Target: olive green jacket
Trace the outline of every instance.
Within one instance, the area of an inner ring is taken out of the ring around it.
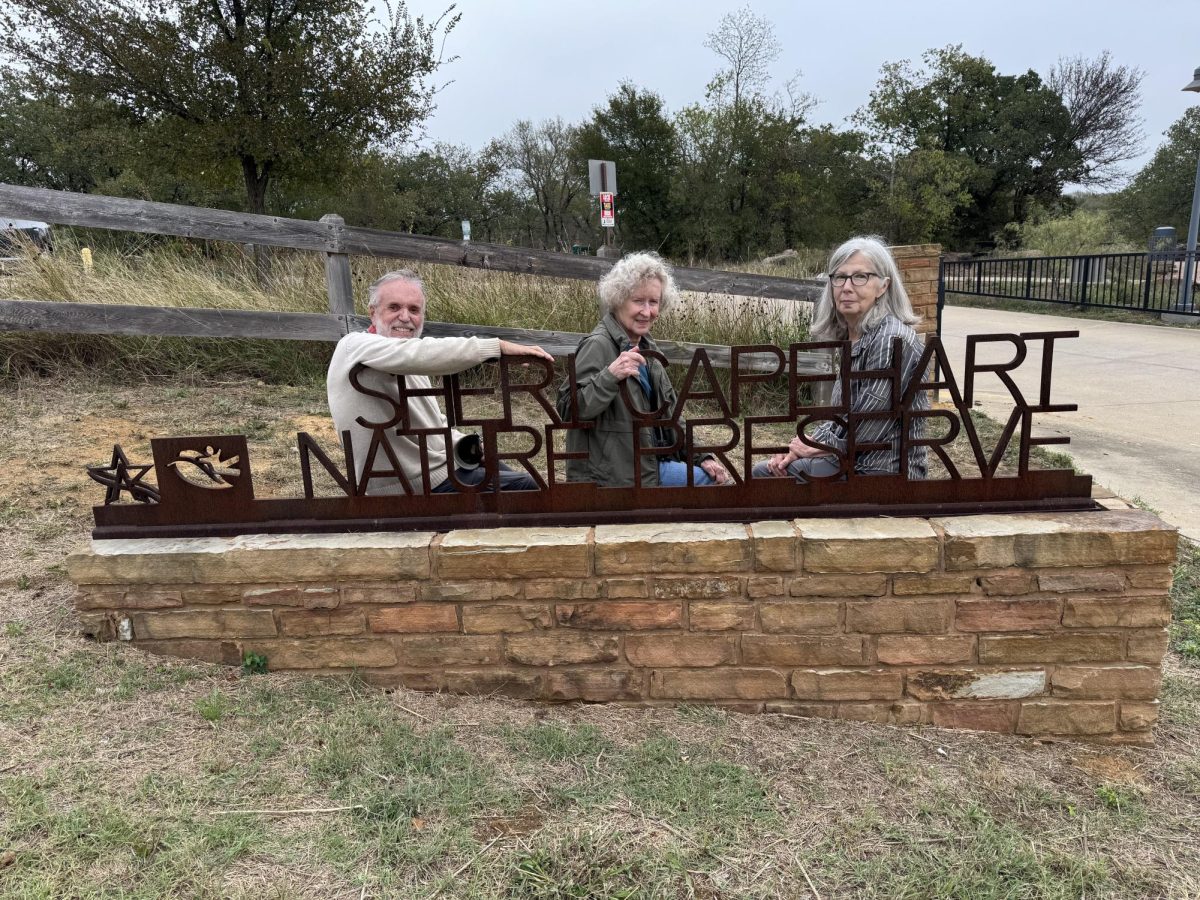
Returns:
[[[634,446],[632,437],[633,419],[620,394],[620,381],[607,368],[630,343],[627,334],[611,314],[607,314],[576,350],[578,419],[594,422],[594,428],[567,431],[567,451],[588,453],[587,459],[567,460],[567,473],[569,481],[593,481],[605,487],[627,487],[633,485]],[[666,403],[668,417],[674,407],[677,396],[664,368],[656,359],[647,358],[649,376],[660,408]],[[646,487],[659,485],[658,457],[652,454],[641,455],[641,484]],[[630,377],[627,389],[634,406],[641,411],[651,411],[651,402],[642,389],[636,377]],[[656,439],[654,428],[642,427],[641,446],[647,448],[663,442]],[[651,339],[643,338],[640,349],[659,350]],[[666,452],[663,458],[682,459],[682,452]]]

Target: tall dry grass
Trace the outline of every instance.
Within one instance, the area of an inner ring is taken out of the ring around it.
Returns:
[[[319,254],[274,250],[270,289],[258,285],[253,257],[238,245],[208,242],[156,241],[129,249],[102,246],[93,252],[93,265],[85,269],[80,256],[82,233],[64,231],[56,235],[55,253],[39,256],[29,255],[0,279],[0,297],[12,299],[318,313],[327,311],[324,265]],[[330,344],[282,341],[71,335],[68,321],[62,334],[0,333],[0,377],[42,374],[65,367],[110,368],[145,376],[239,374],[288,384],[322,378],[332,348]],[[426,283],[429,320],[580,333],[590,332],[599,318],[594,283],[417,263],[411,265]],[[682,302],[664,314],[653,335],[659,339],[716,344],[775,344],[785,346],[808,335],[808,304],[687,293]],[[382,273],[405,264],[396,260],[354,257],[352,263],[356,311],[365,315],[367,287]]]

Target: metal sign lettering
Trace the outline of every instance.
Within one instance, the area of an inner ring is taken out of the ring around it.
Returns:
[[[705,350],[697,350],[685,374],[675,405],[644,413],[633,406],[624,380],[621,399],[637,423],[628,435],[634,459],[672,451],[710,454],[727,469],[733,484],[718,487],[664,487],[643,485],[640,464],[633,464],[633,487],[608,487],[565,479],[566,461],[586,455],[562,450],[566,433],[595,427],[579,417],[572,357],[567,360],[569,395],[556,405],[554,366],[540,359],[500,357],[497,388],[463,388],[456,375],[444,377],[440,387],[413,391],[399,375],[386,400],[392,414],[384,421],[365,423],[372,436],[367,446],[354,446],[345,431],[340,448],[324,447],[308,433],[297,434],[303,498],[255,499],[246,439],[241,436],[172,437],[151,439],[156,488],[142,483],[150,467],[131,464],[118,446],[108,467],[89,467],[89,474],[106,487],[105,505],[95,507],[95,538],[373,530],[426,530],[523,525],[571,525],[663,521],[739,521],[816,516],[931,515],[1005,511],[1092,509],[1091,478],[1068,469],[1035,469],[1029,464],[1032,447],[1068,443],[1069,438],[1033,435],[1034,414],[1074,411],[1078,406],[1052,400],[1052,363],[1056,343],[1078,331],[969,336],[961,386],[937,337],[929,337],[917,371],[941,373],[903,386],[900,365],[865,373],[849,369],[849,343],[734,346],[728,391],[721,387]],[[899,422],[900,460],[922,447],[945,468],[946,478],[909,479],[903,461],[895,475],[857,474],[855,456],[880,446],[855,440],[865,423],[882,418]],[[836,476],[806,480],[751,476],[755,462],[788,449],[761,437],[766,426],[792,422],[803,444],[831,452],[839,467]],[[429,455],[432,437],[452,446],[452,429],[476,428],[484,478],[476,485],[463,484],[449,468],[453,493],[432,493]],[[1013,407],[995,447],[986,450],[970,414],[979,375],[995,375],[1011,395]],[[852,384],[861,378],[884,383],[890,392],[890,407],[880,412],[859,413],[847,405],[817,406],[803,403],[806,386],[840,381],[838,396],[850,398]],[[748,386],[777,378],[786,379],[787,400],[774,415],[742,416]],[[408,429],[410,403],[432,394],[446,413],[447,428]],[[842,364],[829,375],[800,374],[794,363],[799,353],[838,346]],[[420,483],[407,479],[387,437],[391,434],[406,436],[419,447],[422,463]],[[1026,397],[1012,375],[1026,362],[1031,342],[1039,345],[1042,360],[1037,396]],[[804,429],[824,421],[836,422],[847,436],[844,449],[814,443]],[[501,464],[529,475],[538,490],[497,491]],[[513,398],[525,393],[546,416],[540,427],[514,420]],[[499,395],[500,413],[491,417],[468,416],[463,399],[486,394]],[[971,470],[962,472],[946,450],[962,434],[970,448]],[[775,358],[774,368],[738,371],[737,360],[753,353]],[[980,348],[995,344],[1011,346],[1011,358],[1003,362],[980,362]],[[674,444],[643,446],[643,429],[672,429]],[[916,399],[922,391],[940,391],[950,399],[943,407],[919,408]],[[720,411],[676,428],[688,403]],[[1001,459],[1014,444],[1018,452],[1016,475],[1000,474]],[[401,493],[372,495],[373,486],[399,482]],[[696,431],[705,425],[723,437],[702,444]],[[522,450],[502,449],[513,434],[521,437]],[[317,478],[339,496],[317,496]],[[360,392],[372,392],[351,375],[351,382]],[[544,472],[533,462],[545,452]]]

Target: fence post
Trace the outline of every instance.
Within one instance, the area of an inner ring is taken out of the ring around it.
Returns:
[[[343,252],[343,241],[344,219],[336,214],[326,214],[319,220],[329,226],[331,250],[326,252],[325,266],[329,312],[335,315],[354,315],[354,303],[349,256]]]
[[[1088,290],[1092,256],[1084,256],[1082,260],[1082,270],[1080,282],[1080,307],[1085,309],[1088,305]]]

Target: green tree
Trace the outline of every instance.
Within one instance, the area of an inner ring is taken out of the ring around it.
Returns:
[[[1143,245],[1154,228],[1161,226],[1174,226],[1182,241],[1189,223],[1197,160],[1200,155],[1200,107],[1192,107],[1164,133],[1166,141],[1160,145],[1151,161],[1136,175],[1130,184],[1113,198],[1114,213],[1128,239]]]
[[[581,125],[577,135],[574,165],[582,168],[588,159],[610,159],[616,164],[618,175],[618,232],[622,243],[631,248],[658,248],[668,252],[676,222],[671,186],[678,173],[679,161],[678,137],[659,95],[625,81],[608,99],[606,105],[594,108],[591,120]]]
[[[389,20],[376,28],[364,0],[157,0],[11,0],[0,19],[0,48],[26,70],[38,96],[60,96],[75,107],[94,102],[111,104],[139,128],[154,128],[156,140],[184,167],[202,171],[213,167],[241,177],[249,210],[263,213],[274,180],[321,180],[338,171],[348,157],[372,144],[393,145],[429,114],[433,89],[426,82],[442,63],[434,49],[436,35],[447,33],[459,20],[449,12],[433,23],[411,18],[401,0]]]
[[[910,167],[921,178],[933,164],[941,175],[937,191],[940,208],[949,202],[954,212],[933,237],[958,248],[987,243],[1009,223],[1024,221],[1033,205],[1051,206],[1059,201],[1064,185],[1077,180],[1085,173],[1085,161],[1072,136],[1071,116],[1060,97],[1033,70],[1017,76],[1001,75],[987,59],[966,54],[959,46],[925,52],[921,69],[906,61],[887,64],[867,106],[855,117],[874,139],[874,148],[881,158],[901,160],[913,152],[939,154]],[[919,185],[905,186],[913,197],[920,197]],[[887,190],[894,193],[896,183],[889,178]],[[958,203],[965,191],[970,202]]]

